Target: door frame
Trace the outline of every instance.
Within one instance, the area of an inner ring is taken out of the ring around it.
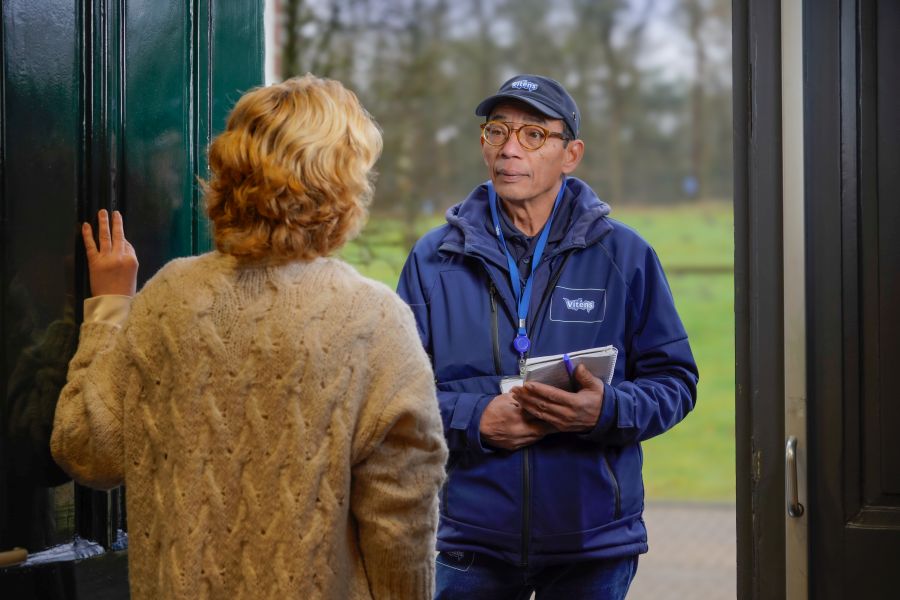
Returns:
[[[781,598],[785,595],[784,410],[785,373],[784,362],[784,282],[782,149],[781,4],[778,0],[733,0],[734,231],[735,235],[736,476],[737,598]]]

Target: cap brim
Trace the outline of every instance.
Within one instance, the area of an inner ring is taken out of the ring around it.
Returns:
[[[511,94],[497,94],[482,101],[476,108],[475,112],[476,116],[489,116],[491,111],[496,105],[504,100],[509,100],[522,102],[531,106],[544,115],[552,118],[565,120],[565,117],[545,104],[532,98]]]

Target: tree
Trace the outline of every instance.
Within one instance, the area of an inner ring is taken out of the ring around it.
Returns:
[[[628,121],[634,117],[633,108],[641,88],[642,76],[639,60],[643,47],[645,30],[656,0],[646,0],[635,15],[632,6],[624,0],[597,2],[590,0],[573,0],[577,22],[586,35],[576,38],[595,40],[599,48],[598,56],[602,58],[601,65],[591,68],[583,64],[586,86],[590,91],[592,82],[599,83],[604,96],[603,101],[592,103],[606,109],[598,112],[605,115],[607,155],[606,171],[609,183],[609,199],[614,205],[626,199],[625,188],[627,157],[626,133],[629,129]],[[581,54],[586,62],[591,54],[585,51]]]

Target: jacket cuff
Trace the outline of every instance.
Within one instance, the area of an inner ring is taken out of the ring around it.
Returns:
[[[483,445],[480,435],[480,422],[484,411],[489,403],[496,397],[492,395],[481,395],[476,402],[473,413],[467,432],[468,446],[470,450],[486,454],[493,454],[494,450]]]
[[[112,325],[121,325],[125,320],[129,314],[132,297],[123,295],[103,295],[84,299],[84,322],[95,323],[102,323]]]
[[[480,420],[487,405],[495,396],[490,394],[461,393],[457,401],[450,425],[450,429],[456,431],[465,436],[466,450],[484,453],[491,453],[494,451],[483,446],[480,437]]]
[[[604,436],[613,426],[617,419],[618,392],[614,386],[604,384],[604,395],[599,418],[597,423],[594,428],[590,431],[580,435],[584,439],[596,442],[601,442]]]

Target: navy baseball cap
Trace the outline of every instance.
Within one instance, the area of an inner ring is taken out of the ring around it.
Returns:
[[[489,116],[493,108],[499,103],[505,100],[515,100],[523,102],[531,106],[541,113],[549,117],[563,120],[577,139],[579,132],[580,112],[574,100],[561,84],[552,79],[538,75],[525,74],[515,76],[504,83],[495,94],[482,101],[475,110],[475,115],[485,117]]]

